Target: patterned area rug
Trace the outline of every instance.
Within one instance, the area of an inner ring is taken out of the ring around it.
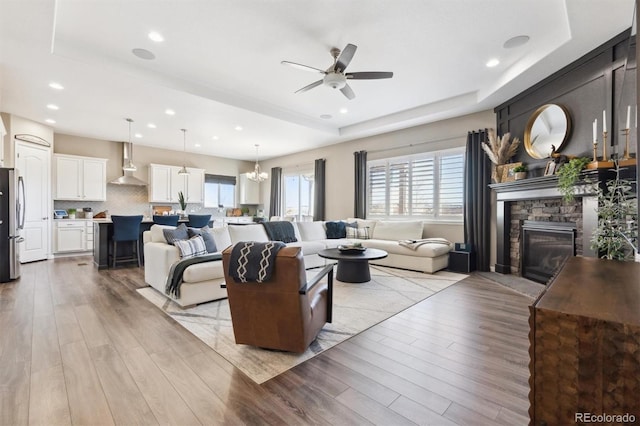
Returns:
[[[228,302],[224,300],[202,304],[190,309],[182,309],[151,287],[138,289],[139,293],[170,316],[256,382],[262,383],[311,358],[339,343],[396,314],[441,290],[463,279],[466,275],[443,271],[432,275],[390,268],[371,266],[372,281],[361,284],[349,284],[334,280],[334,292],[333,323],[324,326],[317,338],[303,354],[296,354],[267,350],[235,343]],[[309,276],[315,275],[314,270],[309,270]]]

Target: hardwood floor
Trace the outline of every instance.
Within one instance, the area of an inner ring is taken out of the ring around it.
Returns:
[[[415,424],[454,425],[523,425],[528,423],[528,307],[533,300],[477,275],[472,276],[281,375],[258,386],[211,349],[136,293],[135,289],[145,286],[142,269],[132,268],[97,271],[87,256],[24,264],[20,281],[0,285],[0,425],[209,424],[322,424],[343,425],[366,424],[395,425]]]

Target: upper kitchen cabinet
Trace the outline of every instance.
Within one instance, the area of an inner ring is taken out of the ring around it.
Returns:
[[[178,175],[180,167],[154,164],[150,164],[149,169],[149,180],[150,184],[149,197],[149,202],[159,202],[178,203],[178,193],[183,192],[187,203],[196,203],[200,204],[203,202],[204,184],[204,176],[205,172],[203,169],[187,168],[189,175]]]
[[[59,200],[106,201],[106,169],[107,159],[58,154],[54,154],[54,174],[55,190],[54,199]]]
[[[259,182],[254,181],[247,178],[246,174],[242,173],[239,180],[240,182],[240,200],[239,204],[257,205],[260,204],[260,191]]]

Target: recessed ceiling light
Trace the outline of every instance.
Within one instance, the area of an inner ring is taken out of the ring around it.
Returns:
[[[212,138],[213,140],[217,140],[220,138],[217,136],[213,136]]]
[[[147,126],[148,128],[155,129],[156,127],[157,126],[153,123],[148,123]]]
[[[57,105],[53,104],[48,104],[47,107],[48,109],[55,110],[59,110],[59,107]]]
[[[237,131],[242,131],[243,129],[242,127],[238,125],[238,127],[237,125],[234,129]]]
[[[148,33],[149,40],[150,39],[155,42],[162,42],[164,41],[164,37],[159,33],[155,31],[152,31]]]
[[[325,119],[331,119],[332,117],[332,115],[328,114],[324,114],[320,115],[320,118]]]
[[[201,144],[197,143],[194,145],[194,146],[198,148],[199,147],[201,147]]]
[[[511,38],[504,43],[503,47],[508,49],[510,48],[514,48],[519,47],[527,43],[530,39],[530,37],[526,35],[520,35]]]
[[[55,120],[51,119],[45,119],[45,123],[46,122],[50,124],[55,124],[56,122]]]
[[[137,138],[142,138],[143,136],[143,135],[139,133],[135,133],[134,136]]]
[[[175,111],[171,109],[166,109],[165,112],[167,115],[171,115],[171,116],[175,115]]]
[[[492,59],[490,59],[486,64],[487,67],[491,68],[496,66],[499,65],[500,61],[498,59],[494,58]]]
[[[145,49],[139,48],[134,48],[133,50],[132,48],[132,53],[137,57],[141,59],[150,60],[155,59],[155,55],[150,51]]]
[[[346,108],[342,108],[338,111],[343,114],[344,114],[348,113],[348,109]]]
[[[49,87],[54,89],[57,90],[62,90],[65,88],[59,83],[55,82],[51,82],[50,84],[49,82]]]

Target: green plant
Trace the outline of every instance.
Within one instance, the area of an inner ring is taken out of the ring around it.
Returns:
[[[600,187],[596,190],[598,198],[598,224],[592,233],[591,242],[591,248],[598,250],[602,258],[620,260],[632,260],[637,245],[638,233],[637,199],[630,180],[620,178],[620,170],[616,162],[615,178],[606,182],[606,189]],[[631,244],[635,241],[635,247]]]
[[[528,170],[526,165],[522,164],[524,165],[519,165],[515,167],[514,167],[513,171],[517,173],[518,172],[526,172]]]
[[[242,206],[241,211],[243,215],[247,215],[249,212],[249,208],[247,207],[243,207]]]
[[[558,177],[558,190],[563,196],[564,201],[568,202],[572,202],[574,199],[576,189],[575,185],[579,178],[581,172],[591,160],[585,157],[571,159],[568,163],[563,164],[557,171],[556,174]]]
[[[78,210],[74,208],[71,208],[67,209],[68,216],[69,215],[75,215],[77,211]]]
[[[181,210],[185,211],[187,206],[184,195],[182,191],[179,191],[178,194],[178,199],[181,209]]]

